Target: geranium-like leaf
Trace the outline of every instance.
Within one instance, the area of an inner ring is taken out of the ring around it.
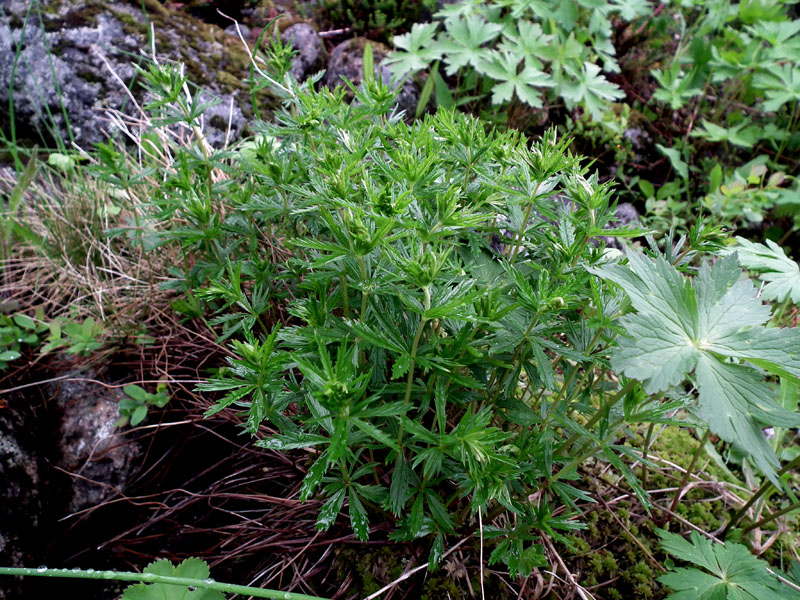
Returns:
[[[510,101],[515,93],[524,102],[537,108],[542,106],[541,93],[536,87],[551,87],[556,84],[549,75],[532,66],[527,65],[520,71],[518,67],[521,58],[508,51],[502,52],[493,51],[487,58],[479,62],[478,71],[498,81],[492,92],[492,104],[499,104]]]
[[[757,126],[753,125],[749,125],[748,120],[731,127],[722,127],[704,119],[702,122],[702,126],[691,133],[692,137],[701,137],[713,142],[728,142],[734,145],[746,148],[750,148],[761,138],[761,129]]]
[[[572,81],[563,84],[560,91],[569,108],[573,107],[581,102],[595,120],[600,121],[606,109],[608,101],[612,101],[624,97],[624,93],[617,85],[610,82],[601,74],[601,68],[596,64],[585,62],[581,71],[567,64],[564,69],[572,76]]]
[[[766,245],[752,242],[737,236],[738,245],[730,251],[736,252],[740,265],[749,270],[760,272],[759,279],[767,283],[761,291],[762,297],[768,300],[785,301],[788,297],[796,305],[800,305],[800,265],[788,257],[780,246],[770,240],[766,240]]]
[[[440,58],[440,53],[433,43],[434,37],[438,28],[438,23],[421,24],[417,23],[412,26],[411,31],[407,34],[395,36],[393,40],[394,45],[401,50],[392,53],[384,60],[384,64],[389,65],[395,77],[400,78],[407,74],[428,68],[431,63]]]
[[[767,476],[776,481],[775,468],[779,463],[760,430],[761,425],[800,427],[800,414],[785,410],[775,400],[775,394],[758,368],[795,381],[800,380],[800,331],[796,329],[766,329],[763,325],[770,317],[769,308],[761,303],[751,282],[742,278],[734,256],[722,257],[713,268],[704,263],[693,282],[682,275],[662,257],[652,259],[636,253],[628,253],[628,265],[608,264],[590,271],[621,286],[628,295],[636,312],[619,319],[625,331],[611,357],[611,365],[618,372],[641,381],[647,394],[659,393],[680,384],[693,374],[699,397],[696,411],[714,433],[728,441],[743,442],[753,461]]]
[[[158,583],[148,584],[141,583],[127,587],[122,597],[123,600],[224,600],[225,596],[221,591],[203,589],[192,589],[188,586]],[[153,562],[144,569],[144,573],[148,573],[156,575],[193,579],[200,581],[206,580],[209,576],[209,568],[203,560],[195,558],[190,558],[183,561],[176,567],[168,560],[164,559]]]
[[[720,599],[759,600],[788,600],[800,598],[799,594],[781,582],[767,571],[768,564],[752,555],[746,547],[737,543],[719,544],[692,531],[689,541],[679,535],[660,530],[658,534],[662,539],[662,548],[675,557],[703,568],[708,572],[695,568],[679,568],[659,577],[658,581],[675,591],[668,600]]]
[[[494,23],[490,23],[478,15],[471,15],[465,18],[459,17],[446,21],[447,35],[441,37],[438,44],[446,56],[447,64],[446,73],[452,75],[462,68],[468,65],[478,67],[479,63],[485,56],[487,51],[481,48],[482,45],[494,39],[502,29],[501,25]]]

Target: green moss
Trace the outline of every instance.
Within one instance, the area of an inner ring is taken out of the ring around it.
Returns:
[[[112,13],[116,19],[120,22],[125,33],[132,35],[142,35],[147,33],[147,26],[128,13],[123,11],[112,11]]]

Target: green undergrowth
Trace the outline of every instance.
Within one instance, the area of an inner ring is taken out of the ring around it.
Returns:
[[[797,393],[800,385],[800,330],[794,326],[798,266],[774,247],[752,245],[702,218],[686,224],[685,236],[617,222],[617,192],[571,150],[572,141],[553,127],[534,139],[446,106],[411,123],[395,110],[397,91],[374,77],[372,48],[365,44],[363,82],[334,90],[295,81],[289,73],[290,51],[277,41],[253,67],[254,85],[282,100],[271,120],[251,123],[253,135],[221,149],[208,146],[202,131],[205,104],[189,85],[192,70],[167,62],[138,65],[147,116],[134,149],[115,138],[84,156],[67,151],[50,155],[54,176],[62,178],[76,204],[48,204],[44,215],[31,206],[7,219],[21,227],[24,216],[37,216],[38,251],[70,276],[96,274],[81,285],[124,280],[137,264],[148,264],[147,276],[117,288],[130,325],[168,295],[175,315],[199,325],[226,355],[195,389],[211,404],[206,416],[224,413],[259,447],[291,456],[301,480],[291,501],[317,501],[316,527],[322,536],[351,532],[350,542],[379,542],[337,552],[337,572],[359,593],[372,594],[412,565],[428,567],[410,582],[422,597],[474,597],[483,580],[486,597],[503,597],[533,574],[559,573],[559,590],[574,589],[561,558],[582,586],[609,598],[661,598],[666,593],[654,582],[668,564],[655,525],[682,531],[686,521],[734,546],[715,557],[742,554],[734,542],[749,541],[756,551],[768,549],[781,568],[795,555],[788,541],[797,525],[796,468]],[[136,423],[169,400],[165,388],[129,387],[123,415]],[[84,354],[93,350],[99,321],[86,318],[50,344]],[[581,102],[570,79],[557,92],[572,110]],[[603,54],[610,38],[605,31],[580,51]],[[26,200],[47,196],[47,189],[36,179]],[[579,76],[606,85],[585,63]],[[475,37],[470,17],[454,30]],[[111,300],[102,295],[94,306],[102,315]],[[87,225],[76,233],[64,225],[82,220]],[[718,486],[695,486],[693,474]],[[602,103],[583,107],[597,118]],[[568,47],[579,38],[559,34]],[[739,508],[750,498],[754,511]]]

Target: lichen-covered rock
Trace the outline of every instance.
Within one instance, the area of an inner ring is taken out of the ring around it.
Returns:
[[[108,124],[102,119],[104,107],[133,111],[128,95],[120,80],[129,87],[134,75],[133,62],[146,63],[150,54],[148,21],[154,25],[156,53],[160,60],[179,60],[185,64],[189,80],[223,101],[205,115],[206,138],[215,146],[221,146],[227,135],[235,139],[245,128],[251,101],[246,79],[249,75],[249,55],[239,40],[225,34],[221,28],[204,23],[188,15],[168,9],[155,0],[144,0],[149,12],[146,19],[139,2],[105,2],[101,0],[44,0],[40,3],[41,23],[35,7],[29,14],[27,0],[8,0],[2,6],[6,17],[0,24],[0,121],[8,121],[7,107],[12,91],[18,136],[37,141],[43,133],[46,140],[58,136],[70,143],[70,130],[75,142],[82,147],[106,139]],[[137,86],[132,89],[140,99],[143,91]]]
[[[301,22],[290,26],[281,33],[281,40],[285,43],[291,43],[297,53],[292,59],[292,65],[290,71],[297,81],[301,82],[311,75],[325,68],[325,50],[317,31],[311,24]]]
[[[324,80],[325,85],[332,88],[343,84],[343,78],[347,79],[357,85],[361,82],[363,75],[363,55],[365,44],[369,43],[373,51],[375,76],[388,85],[392,83],[392,75],[390,69],[386,66],[381,64],[390,51],[386,46],[363,38],[354,38],[338,45],[331,51]],[[403,85],[397,100],[397,111],[405,111],[407,117],[413,117],[419,100],[420,92],[419,88],[415,82],[408,80]]]

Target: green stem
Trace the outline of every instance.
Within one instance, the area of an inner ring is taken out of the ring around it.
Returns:
[[[787,298],[778,306],[773,315],[770,321],[770,325],[779,326],[780,322],[784,315],[787,309],[790,305],[791,297],[787,295]]]
[[[580,369],[580,364],[576,363],[571,370],[555,398],[552,406],[540,427],[541,431],[547,425],[561,402],[567,390]],[[592,339],[587,346],[587,352],[586,357],[590,356],[593,351],[595,346],[599,341],[605,328],[599,327]],[[592,372],[589,368],[584,374],[582,381]],[[558,360],[562,358],[563,355],[559,355]],[[557,361],[553,366],[553,370],[557,364]],[[583,389],[580,384],[578,389]]]
[[[709,440],[711,433],[710,429],[707,429],[693,455],[690,463],[684,474],[676,492],[670,505],[669,511],[666,516],[665,523],[670,522],[672,516],[683,493],[684,488],[686,487],[693,472],[700,455],[703,451],[705,444]]]
[[[343,301],[343,309],[345,318],[350,319],[350,309],[349,304],[348,291],[346,279],[346,274],[343,273],[340,277],[340,282],[341,290]]]
[[[409,367],[406,385],[404,400],[407,404],[410,400],[413,383],[413,378],[415,367],[415,358],[421,337],[428,319],[423,316],[422,315],[419,326],[412,344]],[[425,296],[425,311],[429,310],[431,302],[430,287],[429,285],[424,288]]]
[[[320,597],[294,593],[216,582],[210,579],[199,580],[190,578],[167,576],[145,573],[64,569],[34,568],[16,568],[0,567],[0,575],[53,577],[126,581],[149,583],[156,583],[213,590],[241,595],[278,600],[326,600]]]
[[[523,338],[520,343],[516,348],[511,360],[510,364],[515,365],[532,330],[538,321],[538,312],[533,318],[531,322],[523,336]],[[490,399],[494,394],[494,388],[497,383],[503,384],[505,381],[505,375],[498,381],[499,377],[500,367],[499,367],[493,371],[488,385],[489,397]]]
[[[642,472],[641,476],[642,486],[643,490],[647,488],[647,484],[648,470],[646,460],[652,437],[655,426],[654,422],[649,425],[644,442],[642,456]]]
[[[362,323],[365,321],[367,306],[368,293],[366,290],[362,290],[361,308],[360,315],[360,320]],[[357,259],[359,263],[361,273],[362,281],[362,285],[366,286],[367,279],[367,275],[365,263],[362,256],[358,256]]]
[[[637,383],[635,380],[630,380],[606,403],[605,410],[602,408],[598,409],[591,419],[584,425],[584,429],[590,429],[601,417],[604,413],[612,407],[632,389]],[[571,447],[578,441],[582,434],[576,433],[567,440],[562,448],[566,449]]]
[[[737,511],[721,532],[720,537],[724,538],[730,529],[736,525],[743,518],[746,513],[760,497],[772,487],[771,481],[765,480],[764,482],[748,501]],[[797,456],[778,471],[776,475],[779,477],[788,471],[800,465],[800,456]]]
[[[800,107],[800,102],[795,101],[792,115],[786,137],[782,141],[773,162],[777,165],[781,156],[787,145],[789,140],[792,136],[792,134],[796,125]]]
[[[800,509],[800,500],[776,512],[766,516],[758,521],[750,525],[743,530],[742,534],[745,535],[754,529],[759,528],[783,515],[798,509]]]
[[[514,244],[513,251],[509,256],[509,260],[513,262],[521,245],[523,236],[534,204],[534,201],[542,182],[537,182],[536,186],[531,196],[529,205],[526,209],[520,230],[517,234],[516,240],[512,242]]]

